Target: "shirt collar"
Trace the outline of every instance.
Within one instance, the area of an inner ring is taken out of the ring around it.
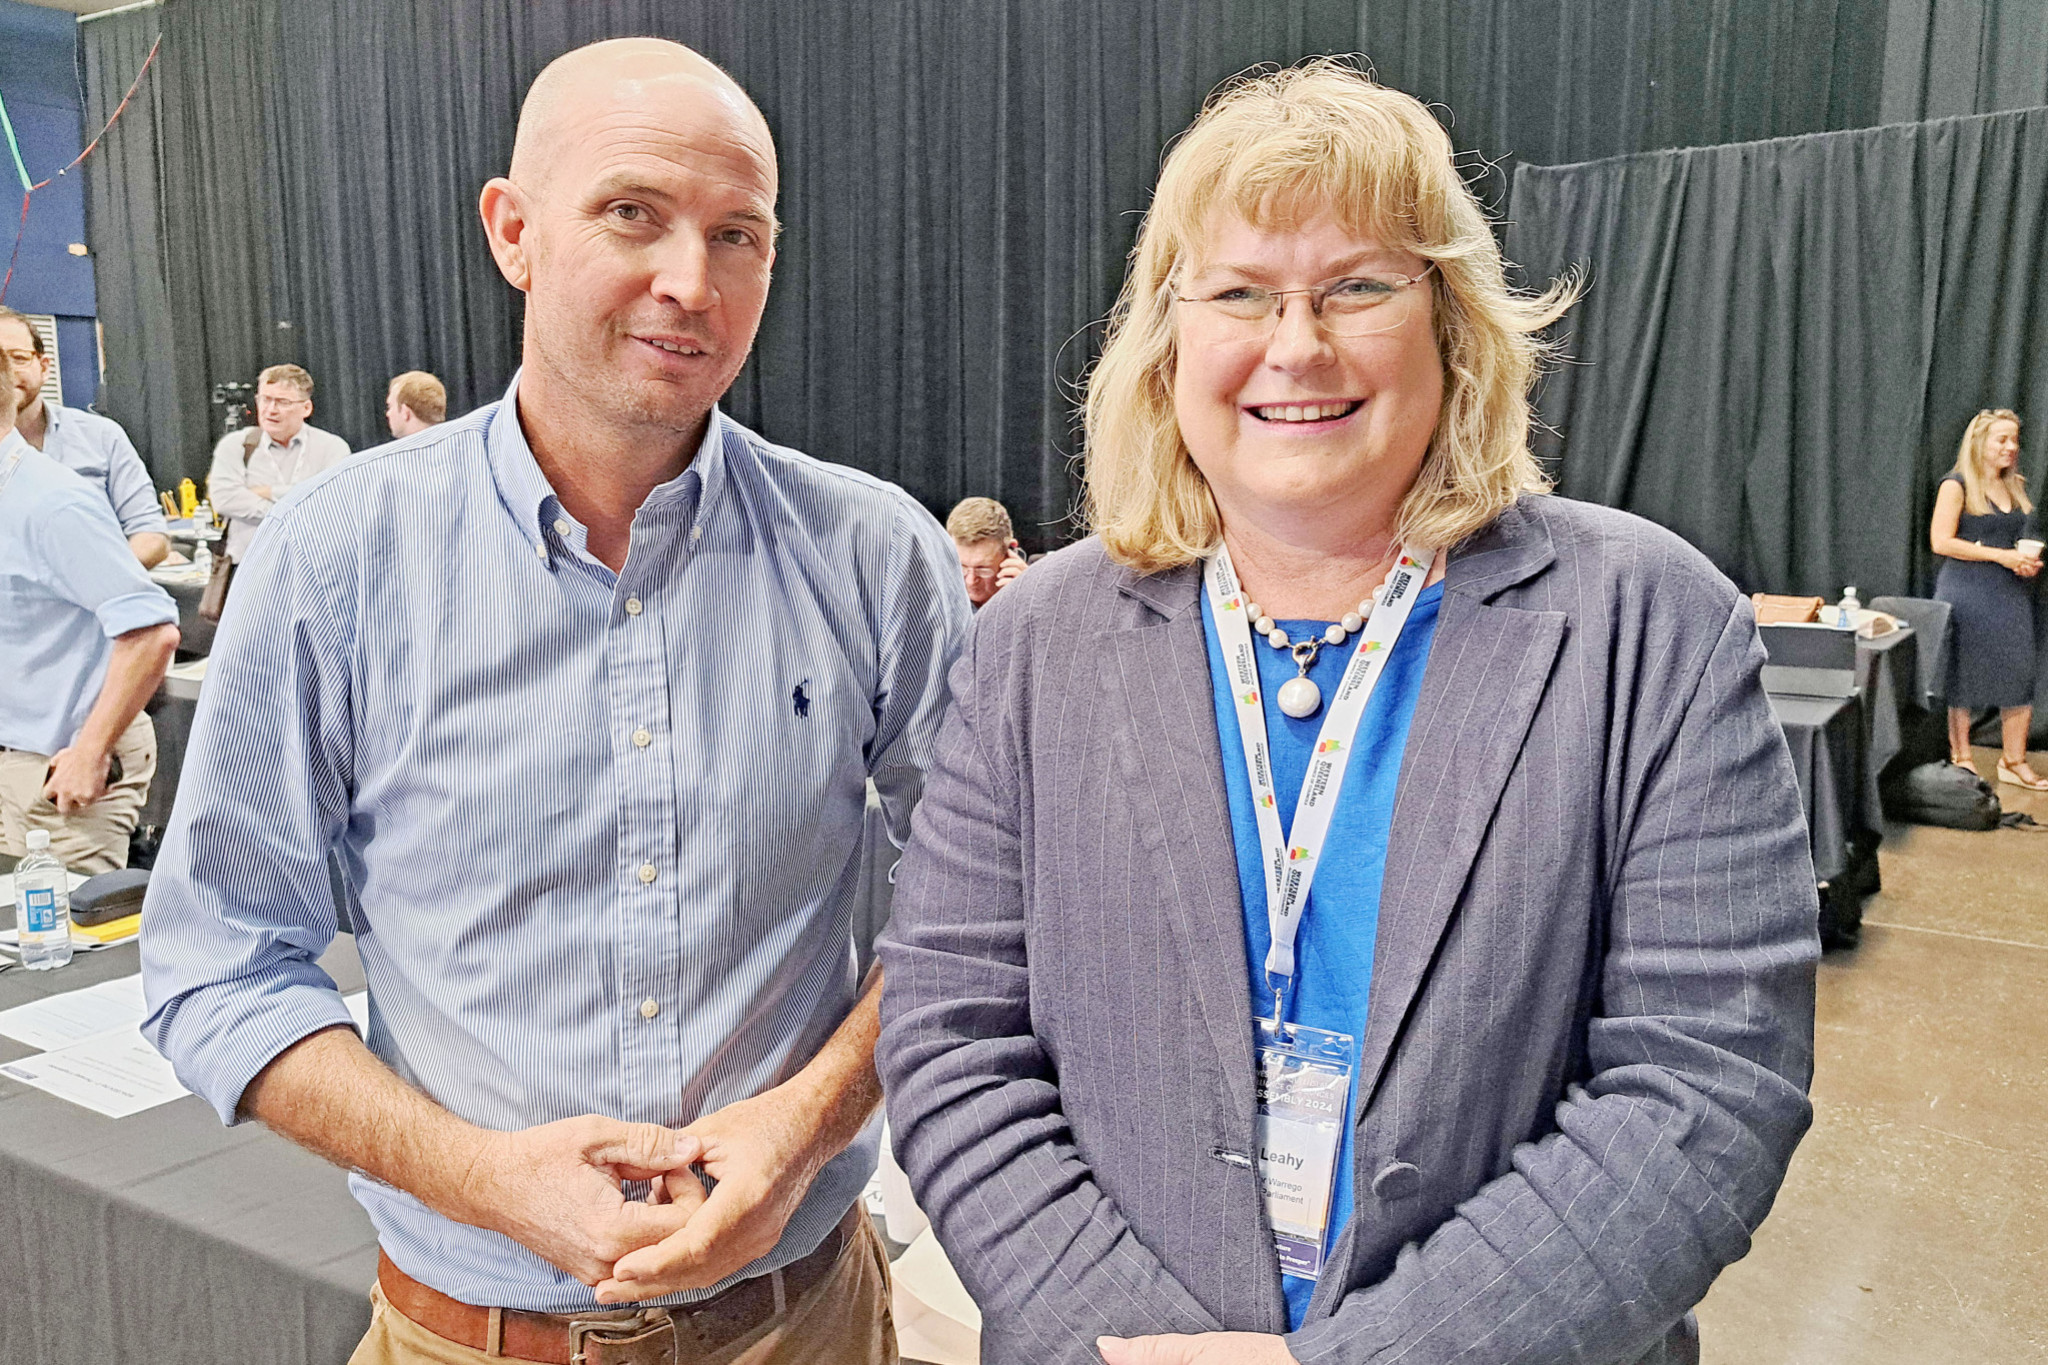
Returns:
[[[519,419],[517,400],[519,375],[516,371],[497,410],[492,416],[486,437],[487,458],[501,500],[538,556],[548,556],[545,528],[559,515],[560,503],[532,452]],[[695,456],[681,474],[651,490],[640,510],[667,515],[675,510],[688,517],[694,509],[708,508],[723,479],[727,421],[715,404]]]
[[[65,410],[60,403],[44,398],[46,446],[48,442],[48,435],[56,432],[63,422]]]

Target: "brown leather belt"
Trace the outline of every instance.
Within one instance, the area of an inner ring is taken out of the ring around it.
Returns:
[[[828,1276],[847,1245],[857,1236],[865,1205],[858,1200],[816,1249],[783,1269],[742,1281],[704,1300],[672,1306],[556,1314],[480,1307],[460,1302],[411,1278],[379,1251],[378,1286],[391,1307],[434,1335],[487,1354],[549,1365],[683,1365],[712,1355],[773,1319]]]

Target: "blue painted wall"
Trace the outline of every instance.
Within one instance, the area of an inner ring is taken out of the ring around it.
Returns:
[[[78,170],[34,194],[6,304],[23,312],[57,315],[64,398],[72,406],[87,406],[97,398],[99,371],[95,330],[96,300],[91,259],[67,254],[68,244],[86,241],[83,176]],[[0,0],[0,90],[31,182],[46,179],[72,160],[84,145],[82,105],[77,72],[77,19],[71,13]],[[11,246],[20,220],[21,184],[12,156],[0,145],[0,259]]]

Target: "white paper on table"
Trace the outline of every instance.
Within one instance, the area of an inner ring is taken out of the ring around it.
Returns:
[[[116,1031],[132,1031],[140,1025],[146,1013],[140,974],[136,974],[84,988],[52,995],[0,1012],[0,1034],[45,1052],[60,1049],[98,1035]]]
[[[171,1067],[140,1033],[133,1028],[99,1035],[68,1047],[0,1066],[1,1074],[111,1118],[124,1118],[181,1097],[188,1092],[179,1084]]]
[[[0,873],[0,907],[10,907],[15,904],[16,894],[13,875],[9,873]],[[85,875],[68,871],[68,890],[75,890],[89,878]],[[12,944],[15,940],[15,928],[10,925],[6,930],[0,930],[0,940]]]

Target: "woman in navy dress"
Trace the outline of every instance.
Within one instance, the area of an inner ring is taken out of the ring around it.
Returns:
[[[1996,769],[1999,782],[2032,790],[2048,790],[2048,783],[2028,765],[2026,752],[2035,680],[2032,580],[2040,571],[2041,559],[2018,550],[2018,541],[2028,536],[2032,506],[2018,468],[2020,420],[2011,410],[2000,409],[1978,412],[1963,435],[1955,467],[1940,483],[1930,533],[1932,551],[1943,558],[1934,595],[1951,604],[1954,627],[1948,695],[1951,762],[1971,767],[1969,734],[1973,711],[1994,706],[2001,710],[2003,750]]]

